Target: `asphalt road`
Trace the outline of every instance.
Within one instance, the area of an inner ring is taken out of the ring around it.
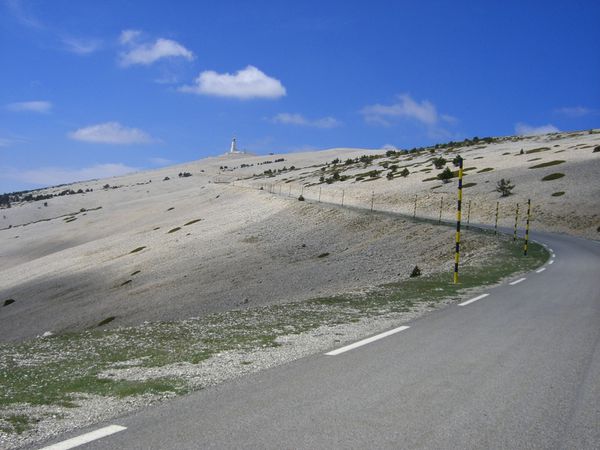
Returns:
[[[533,237],[549,246],[555,253],[554,264],[545,264],[545,271],[527,273],[523,281],[481,291],[490,295],[464,306],[453,305],[408,323],[409,329],[335,356],[319,354],[249,376],[54,440],[58,442],[114,423],[128,428],[81,447],[92,449],[240,448],[248,449],[355,448],[531,449],[535,448],[600,449],[600,244],[561,235],[537,233]]]

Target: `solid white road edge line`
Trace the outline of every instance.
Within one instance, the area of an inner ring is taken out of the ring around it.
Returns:
[[[536,273],[540,273],[546,270],[546,269],[547,268],[543,267],[541,268],[537,270],[536,269]]]
[[[125,430],[126,427],[115,425],[111,425],[106,427],[90,432],[74,438],[70,439],[45,447],[39,450],[65,450],[70,449],[119,432]]]
[[[490,295],[486,293],[478,296],[474,298],[459,304],[459,306],[465,306],[469,304],[489,296]]]
[[[526,278],[521,278],[510,283],[508,284],[512,286],[517,284],[521,282],[526,280]]]
[[[554,260],[550,260],[548,264],[553,264],[554,262]]]
[[[393,329],[375,336],[370,337],[357,342],[326,353],[324,355],[330,356],[334,356],[373,342],[410,328],[409,326],[400,326],[400,327]]]

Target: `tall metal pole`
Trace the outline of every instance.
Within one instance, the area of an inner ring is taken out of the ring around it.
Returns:
[[[417,204],[417,194],[415,194],[414,208],[413,213],[413,218],[417,217],[416,216]]]
[[[531,202],[530,198],[529,200],[528,198],[528,207],[527,211],[526,230],[525,235],[524,252],[524,256],[527,256],[528,248],[529,231],[530,223]]]
[[[458,190],[457,213],[456,231],[455,242],[455,254],[454,277],[454,284],[458,283],[459,258],[460,256],[460,239],[461,217],[462,195],[463,162],[463,158],[460,158],[459,163]],[[441,218],[441,212],[440,215]]]
[[[517,204],[516,207],[515,220],[513,237],[513,241],[516,241],[517,237],[518,218],[519,212],[519,204]]]
[[[497,201],[496,210],[495,219],[494,234],[497,234],[498,221],[499,209],[499,201]]]

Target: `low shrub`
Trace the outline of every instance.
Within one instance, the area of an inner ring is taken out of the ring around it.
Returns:
[[[555,192],[551,194],[554,197],[558,197],[563,195],[566,193],[563,191],[557,191],[559,192]]]
[[[552,173],[542,178],[542,181],[549,181],[559,179],[565,176],[565,174],[563,173]]]
[[[565,162],[567,162],[564,160],[555,160],[551,161],[547,161],[549,162],[542,163],[529,167],[529,169],[535,169],[548,167],[564,163]]]
[[[410,275],[411,279],[412,278],[416,277],[421,276],[421,271],[417,264],[415,266],[412,271]]]

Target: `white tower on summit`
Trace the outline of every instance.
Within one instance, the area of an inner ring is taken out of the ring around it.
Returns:
[[[236,139],[234,136],[231,143],[231,145],[229,153],[233,154],[238,152],[236,145]]]

